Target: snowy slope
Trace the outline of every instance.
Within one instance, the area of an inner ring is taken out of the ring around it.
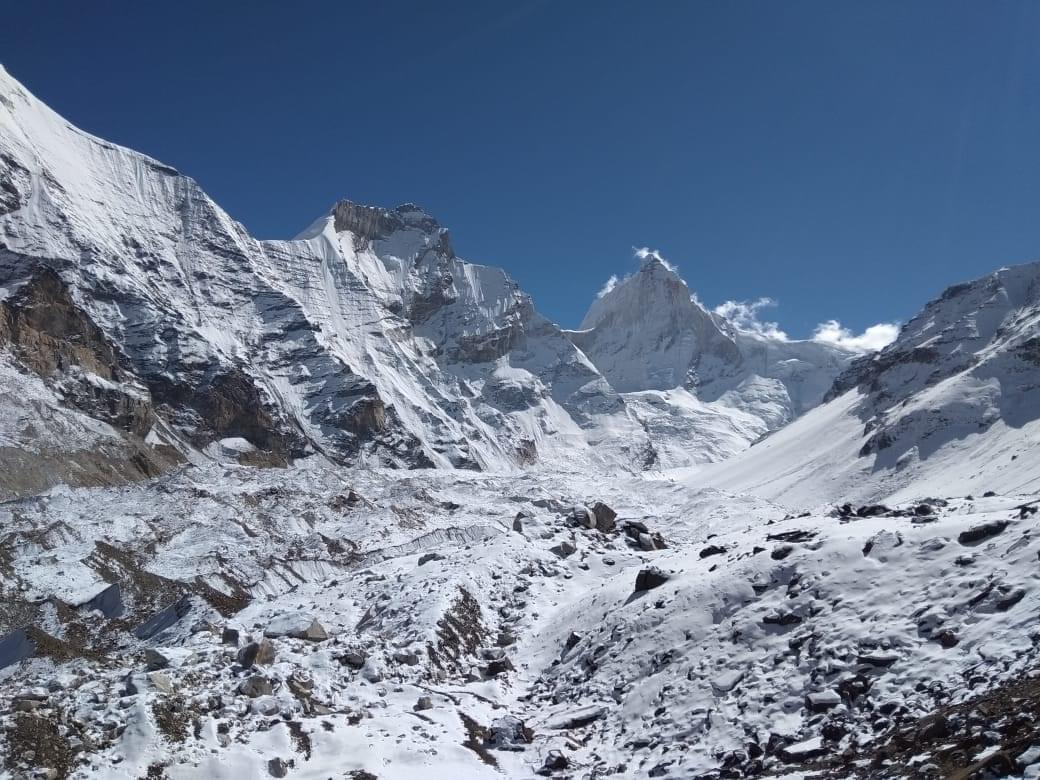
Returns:
[[[860,359],[835,382],[832,399],[727,463],[717,464],[691,476],[688,483],[751,492],[793,506],[808,506],[844,498],[861,501],[942,494],[951,490],[970,494],[989,490],[1030,493],[1040,489],[1035,461],[1040,430],[1040,263],[1001,269],[987,276],[949,288],[904,327],[898,339],[879,353]]]

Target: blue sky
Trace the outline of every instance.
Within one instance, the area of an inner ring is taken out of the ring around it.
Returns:
[[[652,246],[673,262],[706,304],[771,297],[780,304],[762,313],[797,338],[832,318],[859,332],[874,322],[904,320],[948,284],[1040,255],[1040,3],[1025,0],[666,2],[560,2],[212,3],[36,2],[5,6],[0,27],[0,61],[36,94],[79,126],[162,159],[198,179],[216,200],[260,237],[293,236],[340,197],[383,205],[417,201],[452,230],[456,250],[468,259],[505,267],[534,297],[539,309],[566,326],[575,326],[605,279],[634,270],[633,247]]]

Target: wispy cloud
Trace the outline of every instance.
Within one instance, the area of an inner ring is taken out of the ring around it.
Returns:
[[[611,292],[615,288],[619,281],[617,274],[612,274],[607,280],[597,294],[597,298],[602,298]]]
[[[861,333],[857,334],[834,319],[818,324],[810,340],[849,350],[864,353],[879,350],[891,343],[898,337],[899,323],[879,323],[868,327]],[[782,341],[789,341],[791,337],[774,322],[763,320],[759,314],[765,309],[776,307],[778,302],[768,297],[762,297],[752,301],[727,301],[714,308],[714,312],[727,320],[741,330],[755,333]]]
[[[759,311],[777,306],[777,302],[773,299],[768,297],[761,297],[753,301],[727,301],[715,307],[714,312],[732,323],[741,330],[753,332],[783,341],[788,341],[790,337],[774,322],[760,320]]]
[[[860,352],[868,352],[880,350],[895,340],[899,333],[899,325],[895,323],[880,323],[867,327],[860,335],[841,325],[837,320],[830,320],[818,325],[814,331],[813,340],[822,343],[826,343]]]

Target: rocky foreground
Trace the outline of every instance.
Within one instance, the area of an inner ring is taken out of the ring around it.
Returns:
[[[452,472],[343,472],[314,460],[290,470],[211,465],[125,488],[65,489],[0,505],[3,639],[0,647],[4,777],[228,777],[370,778],[451,777],[956,777],[1040,776],[1037,590],[1040,548],[1036,504],[1005,496],[933,498],[902,506],[832,507],[795,516],[763,501],[707,490],[695,493],[667,481],[580,483],[565,476],[498,477]]]

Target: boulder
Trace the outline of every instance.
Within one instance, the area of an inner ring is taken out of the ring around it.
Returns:
[[[144,658],[145,668],[150,671],[154,671],[167,668],[171,665],[168,658],[156,650],[148,647],[144,652]]]
[[[604,503],[597,502],[590,508],[595,518],[595,529],[603,533],[613,533],[616,529],[616,521],[617,513]]]
[[[253,675],[242,682],[239,688],[241,693],[251,698],[256,698],[262,696],[267,696],[273,694],[273,687],[271,681],[261,675]]]
[[[300,612],[283,615],[274,619],[268,626],[264,633],[266,637],[276,638],[285,636],[317,642],[328,639],[328,634],[318,621],[306,613]]]
[[[445,557],[441,554],[436,552],[432,552],[421,555],[419,558],[417,565],[422,566],[428,562],[433,561],[441,560]]]
[[[508,656],[492,661],[488,663],[486,671],[487,677],[496,677],[514,670],[514,666]]]
[[[276,652],[274,644],[266,639],[262,639],[259,643],[255,642],[250,643],[240,649],[237,655],[237,662],[245,668],[249,668],[256,664],[267,665],[274,663],[276,656]]]
[[[553,730],[565,730],[581,728],[590,724],[604,716],[608,710],[606,706],[593,704],[554,716],[547,721],[546,728]]]
[[[413,707],[413,711],[425,711],[433,708],[432,698],[428,696],[423,696],[418,698],[417,702]]]
[[[806,696],[805,705],[812,712],[816,713],[825,712],[841,704],[841,697],[838,692],[832,689],[811,693]]]
[[[273,758],[268,761],[267,768],[271,777],[278,778],[286,778],[288,771],[288,764],[280,758]]]
[[[963,545],[976,544],[997,535],[1001,533],[1007,528],[1010,523],[1006,520],[998,520],[981,524],[974,526],[959,534],[957,541]]]
[[[511,751],[523,751],[524,746],[531,743],[534,735],[532,730],[526,726],[522,720],[512,715],[507,715],[491,722],[485,742],[486,746],[493,749]]]
[[[635,585],[635,592],[641,592],[648,591],[659,587],[669,580],[671,575],[663,571],[657,567],[648,567],[640,571],[637,575]]]
[[[712,556],[726,553],[728,548],[717,545],[709,545],[700,551],[699,556],[702,559]]]
[[[365,663],[368,655],[362,650],[358,648],[349,648],[340,655],[338,659],[342,664],[356,670],[361,669]]]
[[[237,647],[240,640],[240,634],[238,630],[229,627],[225,627],[222,632],[222,643],[225,644]]]
[[[561,558],[566,558],[576,552],[576,548],[574,544],[569,541],[565,540],[550,548],[550,552],[551,552]]]
[[[148,673],[147,678],[150,684],[155,690],[168,695],[174,693],[174,688],[172,682],[168,676],[159,671]]]

